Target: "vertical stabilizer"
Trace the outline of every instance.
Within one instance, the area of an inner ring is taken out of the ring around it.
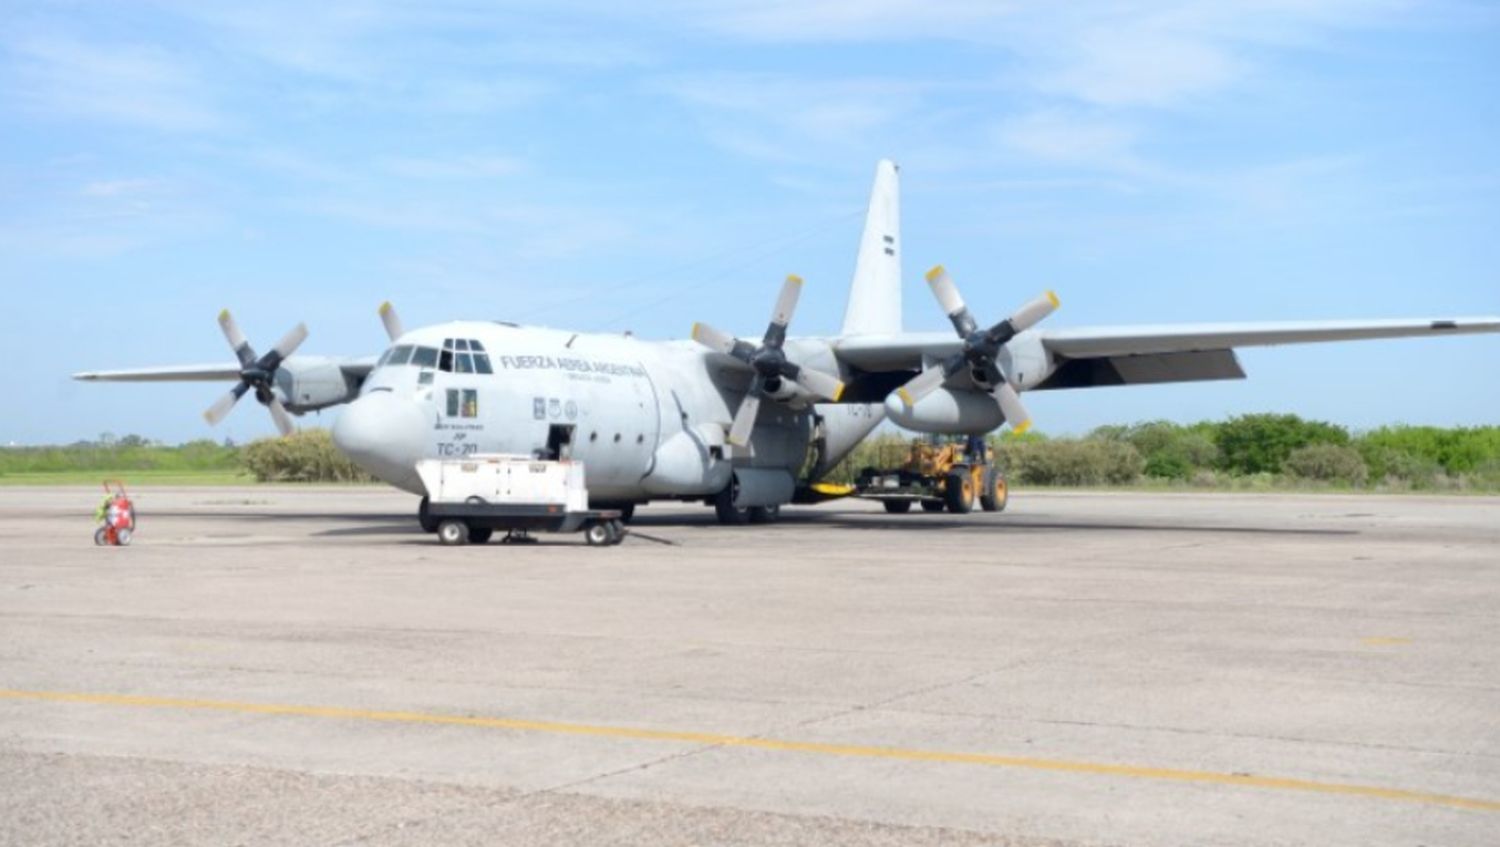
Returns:
[[[842,331],[844,335],[899,333],[902,327],[899,194],[898,168],[891,160],[881,160],[878,164],[857,259]]]

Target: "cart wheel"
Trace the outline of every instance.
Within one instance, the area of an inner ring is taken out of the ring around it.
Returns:
[[[885,511],[892,514],[903,514],[909,512],[911,507],[911,501],[907,500],[884,500],[883,504]]]
[[[780,505],[767,505],[769,506],[751,507],[748,510],[748,519],[751,524],[766,524],[773,523],[779,519]]]
[[[940,500],[922,500],[921,507],[924,512],[933,513],[942,512],[945,507],[944,502]]]
[[[612,534],[606,523],[595,522],[589,524],[584,530],[584,536],[587,543],[593,546],[600,546],[612,543]]]
[[[128,546],[131,541],[133,533],[129,528],[123,528],[116,529],[115,536],[115,543],[120,546]]]
[[[419,525],[422,531],[428,533],[436,532],[438,528],[438,520],[429,514],[429,498],[425,496],[420,501],[418,512],[418,519]]]
[[[468,528],[463,522],[456,520],[444,520],[437,526],[437,533],[440,543],[450,546],[457,546],[467,543],[469,534]]]
[[[108,543],[108,537],[106,528],[100,526],[94,534],[94,543],[99,546],[106,546]]]
[[[468,542],[475,544],[486,544],[491,538],[493,533],[493,529],[489,527],[481,527],[471,526],[468,530]]]

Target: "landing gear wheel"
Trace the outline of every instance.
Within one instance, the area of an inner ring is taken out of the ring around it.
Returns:
[[[951,512],[957,514],[969,513],[972,509],[974,504],[974,488],[971,474],[966,471],[956,471],[949,474],[946,479],[944,489],[944,499],[947,509]]]
[[[461,520],[442,520],[436,527],[436,531],[440,543],[447,546],[460,546],[466,544],[469,539],[469,528]]]
[[[589,524],[584,530],[585,541],[592,546],[603,546],[613,543],[612,539],[613,535],[605,522],[595,522]]]
[[[432,533],[438,530],[439,520],[429,515],[429,498],[424,496],[420,501],[418,513],[418,519],[419,525],[423,532]]]
[[[921,508],[924,512],[933,513],[942,512],[946,506],[942,500],[923,500],[920,504]]]
[[[1006,508],[1008,497],[1008,487],[1003,475],[997,469],[991,468],[985,473],[985,490],[981,494],[979,500],[983,510],[989,512],[1001,512]]]
[[[107,529],[103,527],[99,527],[94,534],[94,543],[98,546],[108,546],[108,536]]]
[[[129,546],[133,534],[130,528],[122,528],[116,529],[115,536],[115,543],[120,546]]]
[[[489,527],[470,526],[467,535],[469,543],[476,544],[486,544],[491,538],[493,533],[493,529]]]
[[[609,533],[610,537],[609,544],[614,545],[621,543],[624,539],[626,532],[623,523],[619,520],[610,520],[604,524]]]
[[[779,518],[780,505],[769,505],[765,506],[750,507],[748,510],[748,521],[752,524],[767,524],[776,522]]]
[[[909,512],[911,508],[911,501],[907,500],[884,500],[883,504],[885,511],[892,514],[904,514]]]
[[[734,505],[738,490],[738,481],[732,481],[729,485],[714,496],[713,503],[719,523],[726,525],[743,525],[749,521],[748,510]]]

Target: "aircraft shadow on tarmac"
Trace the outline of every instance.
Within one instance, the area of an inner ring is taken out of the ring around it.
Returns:
[[[702,514],[677,512],[670,514],[652,515],[642,510],[631,520],[630,527],[686,528],[738,532],[750,531],[761,532],[774,531],[776,525],[915,533],[936,531],[1003,532],[1150,532],[1293,536],[1349,536],[1362,534],[1359,529],[1294,527],[1242,526],[1215,524],[1176,524],[1158,521],[1069,521],[1027,517],[1015,514],[954,516],[941,513],[892,516],[866,511],[784,511],[776,524],[765,526],[721,527],[712,511],[706,509]],[[232,519],[249,521],[354,523],[358,525],[325,528],[312,534],[321,537],[370,537],[388,535],[424,536],[413,516],[396,514],[214,511],[176,511],[153,512],[159,517]]]

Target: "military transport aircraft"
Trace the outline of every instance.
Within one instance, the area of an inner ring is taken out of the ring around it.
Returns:
[[[984,326],[970,313],[947,271],[934,267],[926,281],[957,333],[914,333],[902,331],[898,168],[886,160],[878,164],[841,333],[835,337],[788,337],[802,281],[787,277],[763,338],[745,341],[702,323],[693,326],[692,340],[651,342],[624,335],[583,333],[494,321],[460,321],[406,331],[388,302],[379,311],[392,345],[380,356],[345,358],[294,355],[308,331],[300,324],[258,357],[227,311],[218,316],[236,363],[79,373],[80,380],[136,381],[235,380],[233,389],[204,413],[215,424],[248,392],[267,407],[282,433],[293,431],[292,415],[347,403],[333,429],[334,442],[357,464],[397,488],[423,494],[414,464],[424,458],[499,452],[583,460],[592,502],[623,507],[659,499],[698,500],[713,504],[723,523],[770,522],[795,493],[830,470],[885,418],[918,432],[979,434],[1008,423],[1019,431],[1030,424],[1021,391],[1244,378],[1234,347],[1500,331],[1500,318],[1199,324],[1067,329],[1036,329],[1059,304],[1049,291],[994,325]]]

